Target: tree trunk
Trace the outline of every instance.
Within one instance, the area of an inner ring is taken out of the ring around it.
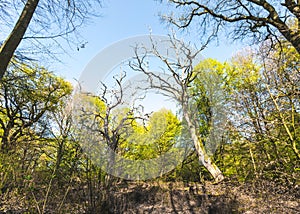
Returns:
[[[284,29],[278,28],[279,30],[282,34],[293,46],[300,55],[300,29],[297,30],[297,32],[293,32],[287,28],[282,28]]]
[[[216,182],[219,182],[223,180],[224,178],[224,176],[221,171],[216,164],[212,162],[211,158],[208,156],[203,144],[202,143],[198,137],[196,133],[196,128],[192,122],[188,113],[186,110],[183,110],[185,120],[187,122],[191,137],[194,143],[199,159],[199,160],[210,173],[213,177]]]
[[[28,27],[30,22],[39,2],[39,0],[27,0],[27,1],[19,18],[12,31],[8,37],[2,45],[0,49],[0,81],[1,81],[6,71],[10,61],[12,58],[15,51],[19,45]]]
[[[296,33],[297,34],[293,34],[290,41],[300,55],[300,34]]]

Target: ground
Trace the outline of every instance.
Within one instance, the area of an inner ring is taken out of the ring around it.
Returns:
[[[87,209],[87,189],[83,188],[79,189],[74,188],[69,194],[64,206],[64,213],[120,213],[129,214],[148,213],[159,214],[163,213],[182,214],[196,213],[221,214],[242,213],[246,214],[269,213],[290,213],[300,213],[300,187],[288,188],[281,186],[269,181],[258,181],[255,183],[244,183],[229,181],[225,181],[221,183],[215,184],[211,182],[199,183],[167,182],[158,181],[144,182],[129,182],[121,181],[107,189],[98,190],[102,195],[100,200],[93,200],[93,208]],[[22,198],[8,197],[0,203],[0,213],[34,213],[34,208],[25,208],[25,202],[22,206]],[[57,213],[51,207],[57,207],[54,202],[49,202],[46,213]]]

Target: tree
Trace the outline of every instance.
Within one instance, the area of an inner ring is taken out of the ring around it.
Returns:
[[[161,41],[160,47],[165,47],[166,53],[161,53],[162,50],[158,48],[157,44],[152,40],[152,48],[148,49],[144,47],[136,47],[135,52],[135,61],[130,63],[131,68],[144,74],[149,82],[149,88],[145,88],[145,90],[157,90],[162,94],[175,100],[181,108],[183,119],[191,139],[197,152],[199,160],[212,175],[216,182],[222,181],[224,177],[221,171],[208,154],[204,144],[204,136],[199,132],[198,125],[199,127],[198,118],[194,116],[198,114],[190,87],[192,86],[193,82],[197,76],[197,72],[193,67],[193,62],[196,58],[198,51],[194,52],[191,48],[182,41],[174,37],[176,36],[170,36],[169,41]],[[163,69],[162,73],[158,74],[149,70],[147,66],[147,56],[154,56],[163,64],[162,69]],[[172,56],[173,58],[169,58],[166,56]],[[213,86],[213,81],[209,84]],[[209,95],[213,97],[213,93]],[[211,93],[208,90],[207,93]]]
[[[226,89],[230,95],[226,105],[230,108],[228,116],[229,124],[228,129],[230,137],[230,144],[224,144],[221,150],[225,173],[238,175],[239,179],[265,178],[280,181],[281,183],[285,182],[289,185],[294,184],[297,180],[297,168],[299,165],[299,140],[297,136],[299,123],[299,112],[296,106],[299,106],[299,98],[298,94],[299,82],[299,55],[296,50],[285,42],[281,42],[282,48],[277,50],[269,51],[267,47],[263,45],[259,51],[250,50],[239,53],[229,62],[223,64],[224,68],[224,82]]]
[[[297,135],[298,131],[299,116],[299,103],[300,101],[299,96],[300,92],[299,89],[300,85],[299,83],[300,77],[299,66],[300,54],[296,51],[294,47],[291,47],[284,42],[281,42],[282,51],[273,51],[267,55],[263,54],[260,56],[263,66],[265,86],[266,86],[266,90],[271,101],[271,105],[273,106],[275,115],[276,115],[282,128],[287,135],[288,147],[290,147],[298,158],[300,160],[299,140]]]
[[[137,123],[132,124],[133,126],[133,131],[127,134],[126,140],[122,144],[121,146],[125,157],[133,159],[148,159],[155,158],[171,149],[176,143],[176,138],[180,134],[181,128],[181,124],[177,117],[170,110],[164,109],[159,110],[159,111],[152,113],[149,119],[148,124],[144,125],[141,125]]]
[[[156,155],[160,155],[167,151],[171,149],[171,147],[175,145],[179,135],[181,131],[181,124],[179,120],[172,112],[172,111],[164,109],[161,109],[161,110],[152,114],[149,123],[149,142],[153,142],[152,145],[154,152]]]
[[[102,82],[102,87],[98,95],[84,92],[79,89],[75,95],[73,115],[78,132],[77,138],[86,154],[96,164],[100,165],[107,174],[106,177],[107,186],[109,186],[113,180],[111,175],[123,177],[124,170],[118,168],[118,162],[122,162],[122,157],[118,156],[119,148],[123,141],[128,137],[128,133],[132,131],[132,126],[136,121],[137,119],[144,120],[144,117],[135,115],[134,113],[139,111],[139,107],[126,107],[126,95],[125,97],[126,90],[123,84],[126,77],[126,73],[122,71],[120,74],[113,77],[116,84],[109,88]]]
[[[6,152],[13,151],[19,139],[23,137],[28,130],[28,134],[33,131],[37,135],[42,136],[46,133],[45,124],[47,124],[47,114],[57,108],[62,99],[70,94],[72,90],[71,84],[49,72],[44,68],[34,65],[33,67],[21,63],[18,68],[13,69],[8,72],[6,77],[2,80],[1,84],[0,99],[1,103],[0,110],[1,117],[0,118],[0,126],[3,133],[1,136],[1,148],[2,152]],[[10,84],[12,80],[15,84]]]
[[[9,70],[1,82],[0,99],[0,154],[1,176],[0,188],[3,193],[14,187],[24,186],[27,188],[35,173],[39,165],[43,163],[41,156],[45,154],[44,150],[47,150],[45,145],[50,142],[49,137],[51,130],[51,115],[61,107],[66,97],[70,95],[72,91],[71,84],[43,68],[36,65],[31,66],[21,63],[17,63],[19,66]],[[53,147],[49,145],[48,149]]]
[[[225,63],[221,63],[216,60],[208,58],[203,60],[194,68],[195,74],[195,78],[190,86],[190,92],[193,96],[192,99],[195,106],[197,110],[195,117],[197,117],[197,124],[199,132],[203,138],[204,143],[208,153],[213,154],[223,139],[224,130],[227,113],[226,108],[228,100],[230,99],[228,91],[226,91],[226,85],[224,79],[224,73],[230,69],[229,65]]]
[[[53,0],[42,1],[36,0],[27,0],[19,17],[12,30],[0,47],[0,80],[2,79],[15,52],[22,40],[29,40],[36,41],[39,39],[45,39],[47,38],[55,41],[56,38],[63,37],[71,43],[69,36],[70,33],[75,32],[80,25],[82,25],[89,16],[94,15],[94,10],[91,10],[93,2],[100,3],[100,0],[80,1],[82,0],[66,0],[57,2]],[[10,4],[15,4],[19,3],[15,0],[10,2],[0,2],[1,10],[6,10],[1,7],[6,7],[8,10],[4,13],[7,17],[2,17],[8,20],[17,15],[12,13],[13,9],[9,8]],[[36,48],[40,51],[42,43],[38,42],[38,46]],[[3,20],[0,24],[4,25],[13,23],[6,23]],[[49,32],[50,28],[54,33]],[[28,27],[32,25],[32,29]],[[22,56],[23,59],[26,56]]]
[[[125,171],[134,172],[137,174],[141,174],[141,177],[146,175],[147,173],[162,177],[165,172],[168,172],[169,165],[173,165],[172,163],[176,160],[178,152],[176,152],[177,148],[178,140],[181,133],[181,124],[178,118],[169,110],[163,108],[163,109],[152,113],[148,120],[144,122],[146,124],[141,124],[136,121],[132,123],[132,127],[127,127],[126,136],[125,134],[124,139],[121,143],[119,152],[127,159],[134,160],[138,163],[140,161],[146,161],[152,159],[154,160],[160,158],[163,160],[157,163],[160,165],[153,162],[152,164],[145,164],[142,166],[147,166],[147,170],[142,171],[136,167],[135,163],[128,165]],[[172,155],[163,156],[168,152],[173,151]]]
[[[13,30],[10,35],[6,40],[1,46],[0,53],[0,58],[1,62],[0,67],[0,78],[1,80],[3,76],[6,71],[7,68],[9,63],[12,58],[15,51],[19,45],[27,29],[39,2],[39,0],[28,0],[25,5],[23,10]]]
[[[253,38],[255,42],[269,40],[278,42],[281,35],[294,46],[298,53],[300,53],[300,0],[286,0],[281,3],[275,0],[236,0],[230,1],[224,0],[218,1],[200,0],[202,1],[180,0],[169,0],[170,3],[174,4],[179,11],[176,15],[169,15],[163,16],[167,21],[181,28],[186,28],[194,23],[200,25],[202,33],[206,35],[209,34],[209,40],[218,35],[219,31],[222,29],[229,31],[234,39],[242,39],[248,36]]]

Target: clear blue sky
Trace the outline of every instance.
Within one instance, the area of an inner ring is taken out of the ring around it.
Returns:
[[[153,34],[165,35],[171,32],[166,25],[161,23],[158,14],[167,12],[171,9],[153,0],[127,0],[122,1],[110,0],[111,1],[106,1],[102,10],[102,17],[92,19],[93,22],[79,31],[87,42],[85,49],[75,50],[70,53],[73,58],[66,57],[63,61],[67,64],[56,72],[69,80],[78,79],[81,73],[89,61],[98,53],[103,49],[116,42],[129,37],[140,35],[149,34],[149,29],[152,29]],[[201,54],[205,57],[215,58],[221,61],[224,61],[232,56],[233,53],[238,50],[238,46],[227,43],[225,39],[221,39],[221,43],[218,47],[211,45]],[[191,35],[185,39],[191,40],[197,36]],[[192,42],[198,42],[196,40]]]

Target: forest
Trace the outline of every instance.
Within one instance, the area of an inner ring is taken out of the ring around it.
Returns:
[[[8,31],[5,40],[0,43],[0,213],[204,213],[300,213],[300,0],[275,1],[269,0],[198,1],[182,0],[158,1],[158,4],[169,4],[174,6],[174,11],[160,16],[162,24],[185,30],[196,27],[202,29],[197,38],[201,39],[202,47],[195,50],[188,44],[171,33],[165,46],[168,53],[180,53],[171,59],[165,56],[157,43],[149,37],[152,43],[150,48],[139,46],[133,47],[135,54],[123,69],[113,76],[111,84],[100,82],[97,93],[86,92],[79,83],[74,85],[47,68],[43,63],[45,56],[57,60],[54,49],[49,46],[49,40],[73,42],[78,29],[101,11],[103,1],[97,0],[71,0],[65,1],[45,0],[0,1],[0,27]],[[228,61],[221,62],[211,57],[194,62],[207,45],[218,39],[222,33],[227,33],[232,41],[242,41],[248,44]],[[176,110],[164,108],[145,114],[146,107],[138,102],[146,97],[147,91],[154,91],[176,102]],[[160,74],[149,69],[149,55],[160,67]],[[142,75],[142,79],[131,85],[129,72]],[[130,96],[134,104],[126,104]],[[145,93],[136,93],[137,89]]]

